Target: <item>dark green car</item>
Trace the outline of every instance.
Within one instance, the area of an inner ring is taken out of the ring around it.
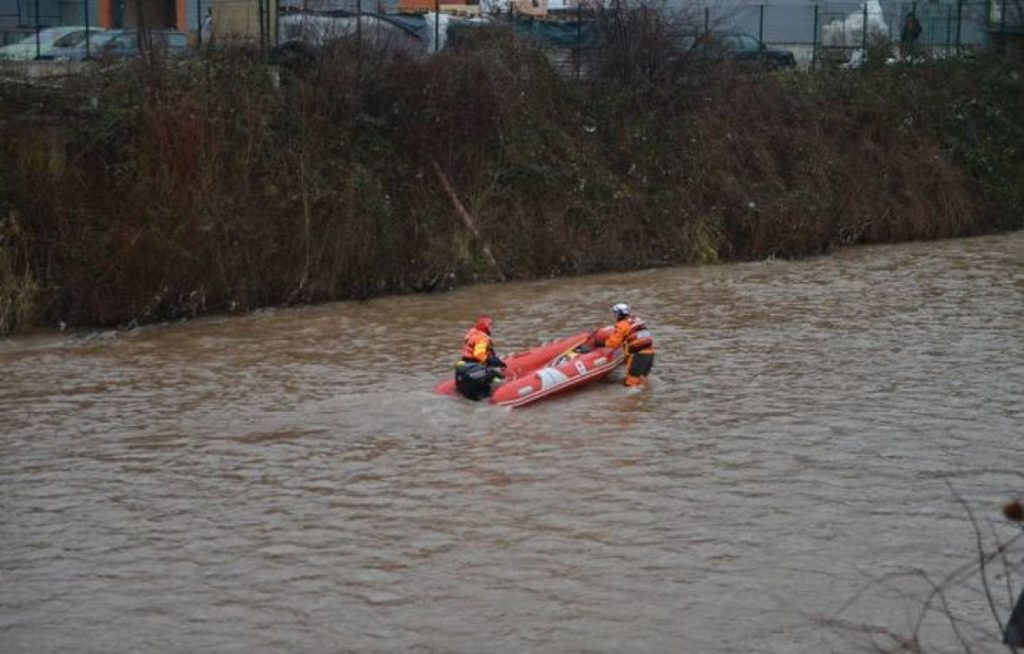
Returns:
[[[788,50],[768,47],[754,36],[739,32],[712,32],[694,40],[693,50],[697,51],[702,58],[753,63],[768,69],[791,68],[797,66],[794,54]]]

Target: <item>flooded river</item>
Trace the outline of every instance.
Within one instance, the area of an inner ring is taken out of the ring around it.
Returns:
[[[915,571],[937,580],[976,558],[976,540],[964,504],[974,511],[989,541],[1016,533],[998,517],[1001,504],[1024,490],[1024,232],[976,239],[852,249],[820,259],[672,269],[468,288],[448,293],[273,311],[117,332],[19,337],[0,342],[0,652],[311,652],[399,650],[477,652],[846,652],[912,629],[928,584]],[[615,301],[629,301],[654,330],[658,351],[652,383],[637,394],[610,380],[532,407],[510,411],[430,393],[458,355],[462,334],[480,309],[494,315],[499,352],[607,322]],[[975,651],[997,650],[993,617],[977,582],[951,588],[948,599]],[[926,621],[921,636],[938,651],[961,651],[947,619],[937,615]],[[996,582],[997,602],[1006,604],[1006,582]]]

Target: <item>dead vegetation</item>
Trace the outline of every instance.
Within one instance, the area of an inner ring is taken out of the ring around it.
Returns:
[[[122,325],[275,305],[439,289],[483,279],[536,277],[658,265],[815,254],[840,245],[957,236],[1024,226],[1024,119],[1020,79],[997,63],[951,62],[870,71],[762,74],[691,66],[670,57],[671,66],[640,56],[645,38],[665,49],[664,26],[649,14],[620,17],[624,52],[610,54],[589,84],[561,78],[542,53],[522,42],[484,30],[453,50],[425,60],[371,53],[343,41],[315,57],[268,68],[263,54],[240,47],[211,50],[206,58],[188,62],[149,62],[71,80],[59,88],[0,84],[0,147],[6,164],[0,172],[0,207],[20,217],[17,241],[3,240],[0,287],[6,309],[2,331],[29,324]]]
[[[851,650],[885,653],[907,652],[921,654],[932,652],[1018,652],[1024,645],[1024,536],[1020,498],[1012,500],[1003,507],[1003,517],[1009,524],[998,524],[990,520],[980,521],[968,503],[950,486],[950,491],[967,515],[975,541],[975,555],[956,568],[938,577],[923,568],[881,575],[869,582],[830,616],[816,616],[814,621],[841,637]],[[911,607],[909,624],[905,626],[888,621],[873,621],[853,618],[857,608],[878,600],[882,596]],[[986,607],[983,613],[977,610],[978,605]],[[1006,536],[1008,526],[1012,535]]]

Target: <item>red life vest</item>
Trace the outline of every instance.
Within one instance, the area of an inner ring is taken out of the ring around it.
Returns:
[[[488,359],[493,353],[493,347],[489,335],[483,331],[473,327],[468,330],[464,338],[464,344],[462,352],[462,359],[468,361],[477,361],[481,363],[486,363]]]

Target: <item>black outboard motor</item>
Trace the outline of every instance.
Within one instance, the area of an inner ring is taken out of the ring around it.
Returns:
[[[471,400],[478,400],[488,397],[491,392],[491,382],[501,377],[500,373],[494,369],[477,362],[460,361],[456,366],[455,375],[456,387],[460,394]]]

